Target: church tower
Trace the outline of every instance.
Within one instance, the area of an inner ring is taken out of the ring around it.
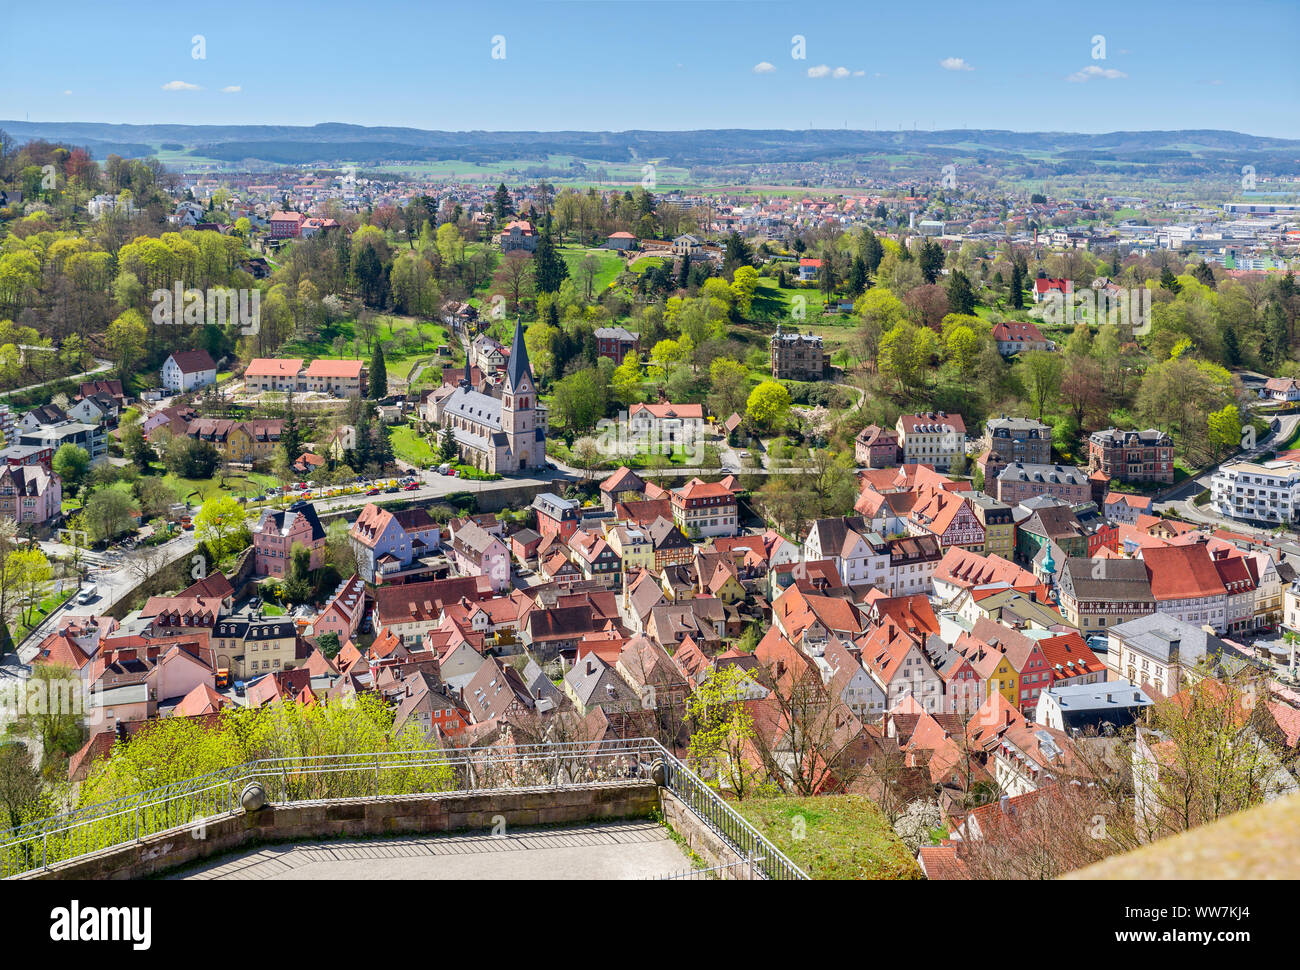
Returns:
[[[536,442],[537,416],[536,389],[524,339],[521,319],[517,317],[502,394],[501,428],[508,437],[510,450],[520,468],[538,467],[544,462],[544,455],[538,451],[543,447]]]

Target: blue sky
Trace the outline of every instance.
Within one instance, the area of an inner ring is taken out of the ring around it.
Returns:
[[[63,0],[15,5],[5,17],[11,33],[0,66],[0,117],[46,121],[220,124],[311,124],[328,121],[455,130],[878,127],[1099,131],[1123,129],[1217,128],[1300,138],[1299,4],[1294,0],[1136,0],[1078,3],[929,0],[925,3],[761,0],[550,0],[457,2],[380,0],[183,3]],[[793,58],[793,36],[805,37],[805,59]],[[193,36],[203,35],[206,58],[193,58]],[[1093,58],[1095,35],[1105,38],[1105,59]],[[496,35],[505,37],[504,59],[492,58]]]

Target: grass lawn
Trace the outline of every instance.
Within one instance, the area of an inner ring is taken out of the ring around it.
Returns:
[[[733,802],[732,806],[813,879],[921,879],[921,873],[912,855],[898,838],[873,802],[862,795],[831,795],[805,798],[791,797],[759,798]]]
[[[439,345],[451,343],[447,328],[441,324],[395,315],[378,315],[371,318],[374,326],[374,339],[385,346],[385,359],[390,377],[404,380],[414,362],[434,356]],[[282,358],[301,357],[307,359],[330,358],[359,358],[369,363],[370,356],[364,332],[355,320],[342,320],[326,326],[314,340],[297,339],[287,342],[276,355]]]
[[[244,496],[250,498],[264,492],[269,487],[278,486],[279,482],[273,475],[251,473],[232,475],[223,478],[205,480],[181,478],[173,473],[167,473],[166,479],[177,491],[180,502],[188,501],[199,504],[209,498],[225,495]],[[222,487],[223,481],[227,487]]]
[[[32,614],[30,625],[23,622],[21,614],[15,618],[15,622],[10,632],[13,641],[16,645],[25,637],[51,613],[72,597],[75,591],[75,587],[60,594],[51,593],[42,599]]]
[[[429,442],[410,425],[398,425],[391,428],[390,438],[394,455],[398,458],[418,467],[425,468],[438,464],[438,458]]]
[[[594,256],[600,266],[593,279],[593,296],[597,296],[610,286],[622,271],[624,264],[623,259],[611,250],[572,245],[558,246],[558,251],[565,260],[571,278],[580,286],[585,285],[585,280],[579,272],[580,263],[588,256]]]

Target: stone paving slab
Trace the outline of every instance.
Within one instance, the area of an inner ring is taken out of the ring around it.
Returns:
[[[684,872],[692,867],[689,859],[668,836],[663,826],[644,820],[548,829],[523,829],[496,836],[486,833],[366,840],[343,840],[271,846],[229,856],[168,878],[180,879],[261,880],[404,879],[644,879]]]

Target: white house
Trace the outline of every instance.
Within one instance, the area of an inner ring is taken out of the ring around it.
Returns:
[[[161,369],[163,387],[174,393],[182,393],[216,383],[216,365],[205,350],[177,351],[168,357]]]

